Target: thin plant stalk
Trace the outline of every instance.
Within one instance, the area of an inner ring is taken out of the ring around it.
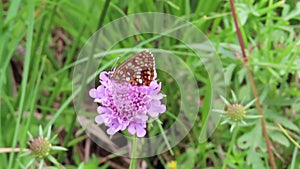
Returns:
[[[31,150],[26,148],[25,149],[17,148],[12,149],[14,148],[0,148],[0,153],[9,153],[13,151],[16,152],[22,152],[20,151],[24,152],[28,152]]]
[[[226,169],[226,167],[228,163],[228,158],[232,150],[233,145],[234,146],[237,136],[239,128],[238,125],[234,128],[234,129],[231,141],[228,149],[226,155],[222,168],[222,169]]]
[[[174,156],[174,153],[170,144],[166,136],[165,131],[164,131],[160,121],[158,120],[156,120],[157,123],[159,127],[161,133],[165,142],[166,143],[169,150],[172,156]]]
[[[137,148],[137,140],[136,136],[133,136],[133,137],[132,141],[133,139],[132,148],[131,159],[129,169],[136,169],[137,167],[136,168],[137,164],[137,160],[136,156]]]
[[[254,81],[253,75],[248,63],[248,59],[247,56],[245,52],[245,48],[243,39],[241,33],[240,28],[238,24],[238,21],[234,4],[234,0],[230,0],[231,11],[233,16],[234,22],[236,29],[239,42],[242,53],[243,59],[244,64],[247,70],[247,72],[252,90],[255,98],[256,100],[256,107],[258,111],[259,115],[263,116],[264,113],[263,112],[258,93],[256,85]],[[270,166],[272,169],[276,169],[277,168],[275,162],[271,147],[271,142],[267,133],[266,124],[265,125],[265,120],[264,118],[260,118],[260,120],[262,128],[263,135],[267,146],[267,150],[269,158],[269,162]]]
[[[278,121],[275,122],[276,124],[285,135],[298,149],[300,149],[300,145],[298,144],[296,140],[294,140],[282,126]]]

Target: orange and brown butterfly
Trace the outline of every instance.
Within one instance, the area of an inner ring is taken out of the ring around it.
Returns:
[[[153,55],[149,50],[145,50],[132,56],[119,65],[114,71],[111,76],[112,79],[118,82],[127,82],[133,85],[141,86],[144,85],[149,86],[150,84],[156,77],[157,76],[155,66],[155,59]]]

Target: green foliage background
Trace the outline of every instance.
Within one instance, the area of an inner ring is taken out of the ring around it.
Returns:
[[[60,152],[53,155],[66,168],[128,168],[128,160],[110,154],[93,144],[81,130],[73,108],[72,101],[75,96],[72,92],[72,71],[78,53],[88,39],[98,28],[97,25],[105,0],[92,0],[88,1],[74,0],[44,0],[26,1],[14,0],[10,1],[2,0],[0,7],[0,103],[0,149],[14,147],[26,148],[28,139],[27,132],[38,133],[38,126],[52,126],[52,132],[58,134],[58,138],[52,143],[68,147],[68,152]],[[260,1],[250,0],[236,0],[235,4],[249,62],[259,94],[269,135],[273,146],[273,150],[278,168],[300,169],[299,149],[283,133],[274,122],[277,121],[287,130],[289,135],[299,142],[300,110],[300,56],[300,40],[299,36],[300,28],[300,2],[293,0],[282,1],[264,0]],[[228,93],[232,90],[236,93],[238,98],[246,102],[254,98],[242,57],[231,13],[229,1],[179,0],[151,0],[122,1],[112,0],[105,15],[104,24],[127,15],[142,12],[162,12],[175,15],[193,23],[210,39],[223,63]],[[261,130],[259,120],[252,120],[245,126],[240,127],[235,138],[229,130],[230,125],[220,125],[209,140],[205,143],[199,144],[197,140],[203,122],[200,115],[189,134],[180,144],[173,148],[175,156],[168,152],[151,158],[140,159],[150,168],[167,168],[167,163],[173,160],[177,162],[177,168],[221,168],[225,164],[231,168],[270,168],[264,139]],[[32,157],[20,157],[20,153],[0,153],[0,168],[22,168]],[[203,71],[197,65],[198,60],[189,56],[194,54],[184,53],[180,56],[196,75]],[[161,38],[159,42],[157,48],[176,50],[177,41]],[[132,48],[138,44],[133,38],[125,43],[116,45],[115,49]],[[207,86],[208,77],[196,76],[200,86]],[[198,89],[202,99],[210,90],[209,86]],[[162,119],[168,125],[172,124],[172,113],[170,112]],[[205,114],[209,107],[208,100],[203,100],[204,104],[199,112]],[[90,144],[93,149],[87,155],[84,151],[84,146]],[[166,92],[176,92],[177,85],[170,85]],[[140,35],[141,42],[152,35]],[[46,161],[46,166],[56,166],[49,161]],[[255,109],[250,114],[257,114]],[[228,148],[232,147],[228,154]],[[173,109],[177,107],[170,105]]]

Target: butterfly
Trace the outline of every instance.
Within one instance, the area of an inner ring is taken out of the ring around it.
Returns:
[[[118,82],[127,82],[133,85],[140,86],[149,86],[151,82],[155,79],[157,75],[155,67],[155,59],[153,55],[149,50],[145,50],[132,56],[123,62],[117,67],[114,70],[114,71],[111,76],[112,79]]]

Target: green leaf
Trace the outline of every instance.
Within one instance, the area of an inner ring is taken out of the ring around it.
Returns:
[[[85,136],[82,136],[75,138],[68,143],[67,146],[68,147],[72,146],[78,143],[79,142],[80,142],[88,137],[84,135]]]
[[[231,82],[233,72],[236,66],[236,64],[231,64],[225,68],[225,73],[224,77],[225,75],[225,80],[226,86],[229,86]]]
[[[290,146],[290,142],[289,141],[282,133],[277,131],[272,131],[274,132],[269,132],[269,135],[273,141],[280,143],[280,144],[285,146],[288,147]]]
[[[41,124],[39,127],[39,136],[42,137],[43,137],[43,130]]]
[[[300,131],[298,126],[296,125],[290,120],[286,117],[280,116],[278,114],[274,113],[270,110],[268,110],[268,114],[267,115],[269,116],[266,116],[270,119],[275,119],[277,121],[283,126],[288,129],[298,132]]]
[[[195,160],[197,155],[197,151],[196,150],[192,148],[188,148],[184,154],[178,157],[178,160],[175,161],[178,161],[178,168],[193,168],[195,164],[196,161]]]
[[[62,151],[66,151],[69,150],[65,148],[60,146],[51,146],[51,150],[57,150]]]
[[[36,159],[31,159],[27,164],[25,167],[25,168],[29,168],[33,163],[35,160]]]
[[[262,132],[259,121],[257,122],[255,127],[249,132],[244,134],[245,135],[240,136],[237,142],[238,146],[243,149],[254,148],[255,148],[259,147],[263,149],[264,145]]]
[[[58,165],[59,165],[59,163],[53,156],[49,155],[48,158],[53,164]]]
[[[241,25],[244,25],[246,23],[248,16],[250,12],[249,6],[246,4],[242,3],[238,3],[237,5],[236,3],[236,8],[240,21]]]
[[[299,17],[300,13],[300,2],[297,2],[296,7],[295,9],[291,11],[288,15],[284,17],[284,20],[289,20],[296,17]]]
[[[82,168],[87,169],[107,169],[109,167],[109,163],[107,163],[101,166],[102,167],[97,166],[99,165],[99,158],[97,158],[94,154],[88,161],[84,163],[84,167]]]
[[[252,165],[252,168],[263,169],[267,168],[266,167],[265,168],[264,163],[261,158],[262,158],[261,154],[256,152],[255,149],[250,149],[249,151],[248,149],[247,157],[247,161],[248,165]]]

